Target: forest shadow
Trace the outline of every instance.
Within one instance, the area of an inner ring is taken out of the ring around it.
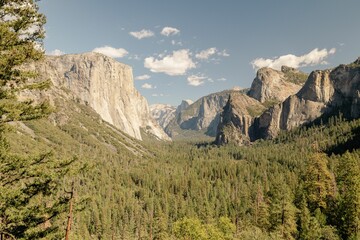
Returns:
[[[341,155],[348,151],[352,152],[353,151],[360,148],[360,127],[354,128],[351,132],[352,137],[345,142],[329,147],[325,152],[326,154],[330,156],[332,154]]]

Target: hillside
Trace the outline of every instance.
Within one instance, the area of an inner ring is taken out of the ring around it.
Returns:
[[[122,133],[101,120],[90,108],[75,103],[65,110],[72,120],[61,126],[54,126],[53,119],[57,119],[62,115],[54,115],[48,120],[30,121],[20,125],[9,137],[13,151],[34,152],[41,150],[52,150],[56,156],[66,157],[76,155],[82,161],[90,165],[85,172],[71,177],[76,183],[76,206],[84,210],[75,213],[72,235],[72,239],[116,238],[123,239],[146,238],[177,239],[182,234],[176,231],[176,227],[195,223],[193,232],[205,231],[208,236],[200,239],[207,239],[214,234],[230,234],[231,239],[270,239],[276,235],[280,239],[300,239],[302,216],[294,213],[305,211],[300,200],[304,190],[304,174],[311,159],[321,150],[331,157],[321,156],[328,161],[326,169],[335,177],[337,186],[342,185],[341,174],[342,162],[351,157],[360,166],[359,138],[360,120],[348,122],[334,117],[328,124],[281,134],[275,140],[258,142],[250,147],[237,147],[230,145],[219,148],[206,143],[197,145],[189,143],[155,144],[151,142],[144,144]],[[341,221],[341,202],[330,210],[322,209],[321,214],[326,215],[327,220],[318,224],[318,234],[334,236],[338,235],[347,236]],[[309,213],[313,221],[320,221],[315,210],[309,202]],[[225,221],[232,230],[223,232],[221,225]],[[287,221],[281,223],[281,211],[285,214]],[[88,198],[86,205],[81,204],[80,199]],[[343,192],[339,191],[336,199],[341,199]],[[220,232],[217,233],[206,230],[210,228]],[[343,155],[348,149],[353,153]]]

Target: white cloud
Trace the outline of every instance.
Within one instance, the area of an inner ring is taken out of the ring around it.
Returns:
[[[153,97],[162,97],[166,95],[163,94],[152,94]]]
[[[336,50],[337,49],[333,48],[328,51],[327,49],[318,50],[320,49],[316,48],[308,53],[304,55],[300,56],[296,56],[292,54],[284,55],[276,58],[270,59],[258,58],[252,61],[251,63],[254,69],[258,69],[264,67],[268,67],[280,70],[283,65],[296,68],[308,66],[312,66],[320,64],[327,64],[325,60],[329,55],[335,54]]]
[[[329,50],[329,54],[335,54],[336,52],[336,48],[333,48]]]
[[[151,72],[159,73],[163,73],[167,74],[171,76],[184,75],[188,70],[196,67],[195,63],[192,60],[190,56],[191,54],[188,49],[183,49],[181,50],[175,51],[174,50],[172,54],[165,56],[161,59],[156,59],[152,57],[145,58],[144,63],[144,67],[150,69]]]
[[[153,85],[146,83],[141,86],[141,87],[145,89],[154,89],[155,87]]]
[[[213,48],[211,48],[204,50],[194,56],[198,59],[200,59],[205,60],[210,58],[213,55],[217,53],[217,50],[214,46]]]
[[[96,48],[91,51],[94,52],[100,53],[113,58],[121,58],[127,55],[128,53],[125,49],[121,48],[119,48],[117,49],[110,46],[105,46],[97,48]]]
[[[228,79],[224,78],[221,78],[217,79],[217,81],[226,81]]]
[[[131,55],[127,58],[130,60],[136,60],[137,61],[142,60],[140,56],[136,54],[132,55]]]
[[[173,41],[172,39],[171,44],[175,46],[175,45],[182,46],[183,45],[181,41],[177,42],[174,40]]]
[[[154,33],[152,31],[144,29],[140,30],[142,31],[134,32],[130,32],[129,34],[134,37],[138,39],[148,38],[154,36]]]
[[[147,80],[151,78],[152,77],[146,74],[144,75],[143,75],[135,77],[135,80]]]
[[[225,50],[224,50],[222,51],[221,51],[217,53],[219,56],[228,57],[231,55]]]
[[[65,53],[58,49],[56,49],[52,51],[47,53],[47,55],[58,56],[64,55]]]
[[[161,34],[168,37],[174,35],[179,34],[180,32],[180,30],[176,28],[170,27],[164,27],[161,32]]]
[[[188,85],[195,86],[199,86],[204,84],[205,83],[205,79],[206,79],[208,78],[202,75],[192,75],[187,78]]]

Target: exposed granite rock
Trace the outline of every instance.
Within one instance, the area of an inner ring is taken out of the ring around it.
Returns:
[[[190,131],[197,132],[197,136],[205,135],[215,137],[220,117],[220,113],[222,109],[226,104],[228,97],[229,93],[234,91],[224,91],[222,92],[214,93],[201,98],[195,102],[189,105],[183,101],[181,105],[178,107],[176,116],[165,129],[166,133],[173,138],[179,136],[183,135],[184,132]]]
[[[223,118],[219,126],[219,132],[216,142],[219,144],[230,142],[234,142],[240,145],[260,138],[269,139],[276,137],[281,130],[289,130],[317,120],[324,117],[328,117],[341,112],[348,118],[360,118],[360,58],[353,63],[346,65],[341,65],[331,70],[313,71],[309,76],[305,84],[297,93],[290,95],[285,99],[279,103],[274,105],[262,113],[260,116],[250,120],[245,117],[244,106],[234,103],[233,97],[224,109]],[[281,99],[285,96],[280,92],[280,86],[284,87],[284,74],[291,73],[291,76],[299,76],[293,73],[297,70],[286,67],[283,67],[281,72],[266,68],[260,69],[258,72],[251,89],[249,95],[263,102],[273,99],[278,95],[277,101]],[[249,120],[251,124],[249,127]]]
[[[231,143],[239,145],[247,144],[255,137],[252,126],[255,117],[261,114],[266,108],[258,101],[244,94],[240,93],[231,93],[228,100],[226,105],[223,110],[221,114],[221,119],[218,128],[215,143],[221,145]]]
[[[135,88],[133,82],[132,68],[113,59],[97,53],[86,53],[82,54],[57,56],[48,56],[41,62],[34,64],[29,67],[39,71],[42,76],[52,81],[54,91],[62,90],[68,92],[75,100],[87,105],[94,109],[103,119],[133,137],[141,140],[141,129],[155,136],[160,139],[170,140],[164,132],[152,117],[146,100]]]
[[[150,105],[150,110],[153,117],[164,130],[173,118],[174,119],[176,114],[177,108],[173,106],[166,104],[152,104],[154,105]]]
[[[349,118],[360,118],[360,64],[358,64],[359,59],[353,63],[348,65],[342,65],[332,70],[315,71],[311,73],[306,83],[298,93],[289,97],[283,102],[276,105],[265,112],[256,120],[257,124],[257,131],[261,138],[273,138],[277,136],[280,130],[289,130],[302,125],[313,121],[325,115],[331,115],[334,111],[338,112],[341,111]]]
[[[253,81],[252,85],[248,94],[251,97],[256,99],[262,103],[279,102],[284,101],[287,97],[296,93],[300,90],[303,83],[303,79],[307,77],[307,75],[293,68],[283,66],[280,72],[270,68],[262,68],[257,71],[257,76]]]
[[[193,104],[193,101],[191,100],[182,100],[181,104],[176,108],[176,112],[175,114],[177,115],[181,113],[181,112],[185,110],[192,104]]]

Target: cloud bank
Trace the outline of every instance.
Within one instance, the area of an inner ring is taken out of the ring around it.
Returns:
[[[176,28],[170,27],[164,27],[161,32],[161,34],[168,37],[174,35],[179,34],[180,32],[180,30]]]
[[[254,69],[259,69],[263,67],[269,67],[275,69],[280,70],[283,65],[296,68],[316,65],[321,64],[326,64],[328,63],[324,60],[331,55],[335,54],[336,50],[335,47],[329,50],[325,49],[320,50],[317,48],[301,56],[297,56],[290,54],[284,55],[276,58],[270,59],[258,58],[252,61],[251,63]]]
[[[140,39],[147,38],[154,36],[154,33],[152,31],[144,29],[140,30],[142,31],[134,32],[129,32],[130,35],[140,40]]]
[[[152,57],[145,58],[144,63],[144,67],[150,69],[151,72],[160,73],[164,73],[168,75],[173,76],[184,75],[188,70],[196,67],[195,63],[192,60],[190,56],[190,51],[187,49],[183,49],[181,50],[175,51],[174,50],[172,54],[165,56],[161,59],[156,59]]]
[[[127,55],[128,53],[125,49],[121,48],[119,48],[117,49],[110,46],[105,46],[97,48],[96,48],[91,51],[94,52],[100,53],[113,58],[121,58]]]

